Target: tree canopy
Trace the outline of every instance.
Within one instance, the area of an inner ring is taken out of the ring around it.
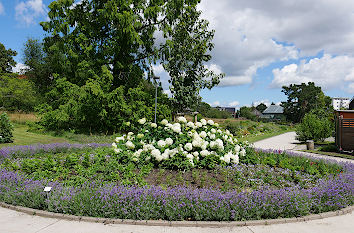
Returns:
[[[262,113],[266,108],[267,110],[267,106],[263,103],[260,103],[260,104],[256,106],[256,109]]]
[[[300,84],[292,84],[289,86],[283,86],[282,92],[288,97],[287,102],[282,102],[281,106],[285,107],[284,108],[284,114],[288,120],[296,123],[301,121],[305,115],[307,113],[314,109],[323,109],[331,111],[331,101],[330,97],[324,95],[320,87],[316,86],[312,81],[307,84],[304,83]]]
[[[183,108],[194,103],[199,96],[199,90],[203,88],[210,88],[217,84],[221,75],[217,75],[205,68],[205,62],[209,61],[211,57],[208,53],[214,46],[211,42],[214,32],[208,30],[208,22],[200,18],[200,13],[197,9],[198,0],[127,0],[123,1],[117,0],[84,0],[76,4],[74,0],[56,0],[49,5],[48,21],[40,23],[49,36],[44,39],[44,50],[50,56],[55,58],[57,65],[53,67],[53,72],[65,77],[69,82],[81,86],[88,80],[101,73],[103,65],[107,67],[113,76],[112,90],[122,85],[129,87],[136,87],[145,73],[153,75],[152,65],[158,62],[162,63],[171,77],[171,91],[175,100],[176,108]]]
[[[12,71],[12,67],[16,65],[16,63],[12,57],[17,55],[17,52],[11,49],[6,49],[4,45],[1,42],[0,44],[0,73],[11,73]]]

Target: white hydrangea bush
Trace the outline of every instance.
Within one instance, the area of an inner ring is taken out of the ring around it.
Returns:
[[[212,168],[218,164],[222,165],[235,164],[239,164],[239,158],[246,155],[247,142],[240,142],[227,130],[222,130],[217,123],[210,120],[201,119],[199,123],[188,122],[185,117],[179,117],[175,123],[170,123],[165,119],[157,124],[149,122],[144,118],[138,121],[141,127],[138,133],[129,132],[128,134],[116,138],[112,145],[117,156],[124,156],[131,160],[140,163],[153,163],[154,165],[171,169],[188,169],[193,167],[206,168]]]

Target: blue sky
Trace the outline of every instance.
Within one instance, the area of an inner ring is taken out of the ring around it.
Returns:
[[[212,52],[213,58],[207,65],[216,72],[222,72],[226,75],[219,85],[211,90],[204,90],[200,93],[205,102],[215,105],[239,107],[245,105],[257,104],[261,102],[268,104],[272,102],[278,103],[286,100],[286,96],[281,92],[281,86],[296,83],[312,81],[321,86],[325,93],[332,97],[353,97],[354,91],[354,1],[338,0],[315,0],[311,1],[305,0],[292,1],[288,0],[237,0],[202,0],[199,9],[203,12],[202,17],[210,21],[210,28],[215,30],[214,42],[216,46]],[[50,0],[0,0],[0,41],[5,47],[16,50],[19,54],[15,59],[18,63],[22,63],[22,53],[23,45],[28,37],[41,39],[45,36],[38,22],[46,20]],[[160,76],[164,87],[168,93],[168,76],[161,66],[155,65],[155,73]]]

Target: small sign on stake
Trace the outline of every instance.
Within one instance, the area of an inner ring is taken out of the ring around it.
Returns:
[[[44,192],[50,192],[52,188],[53,187],[45,187],[44,190]]]

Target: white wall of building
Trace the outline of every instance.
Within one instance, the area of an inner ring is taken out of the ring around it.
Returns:
[[[333,107],[335,110],[339,110],[345,108],[343,109],[348,109],[349,107],[350,99],[348,98],[332,98],[332,103]]]

